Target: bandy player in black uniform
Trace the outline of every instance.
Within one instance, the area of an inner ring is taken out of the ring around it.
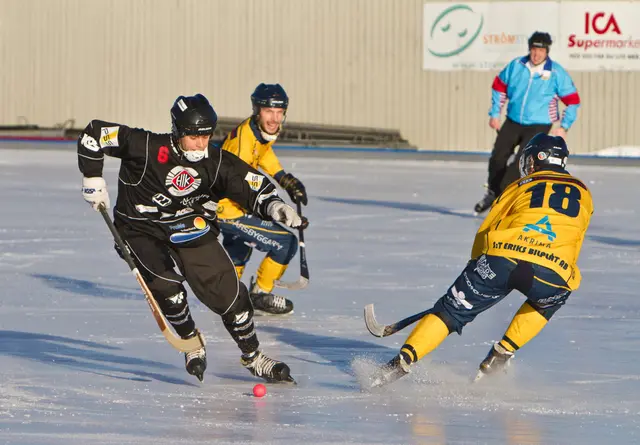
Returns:
[[[195,324],[190,313],[183,282],[187,281],[197,298],[221,317],[224,325],[242,352],[241,363],[254,375],[271,382],[293,382],[289,367],[284,363],[270,358],[260,351],[253,320],[253,310],[247,289],[237,278],[234,265],[217,239],[219,230],[216,220],[216,203],[223,198],[230,198],[261,218],[280,222],[290,227],[298,227],[303,223],[296,212],[279,198],[275,186],[256,170],[232,154],[208,145],[217,123],[217,115],[205,97],[199,94],[195,96],[179,96],[171,109],[172,134],[159,134],[118,124],[95,120],[90,122],[78,139],[78,159],[83,178],[83,198],[97,210],[101,203],[108,209],[110,203],[106,184],[102,176],[104,154],[121,159],[117,201],[114,211],[114,223],[129,249],[141,273],[167,319],[181,338],[189,338],[195,334]],[[205,348],[185,354],[186,370],[202,380],[206,365]]]

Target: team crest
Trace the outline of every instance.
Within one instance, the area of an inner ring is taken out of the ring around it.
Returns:
[[[198,173],[195,169],[187,167],[175,166],[168,174],[165,181],[165,185],[166,185],[170,194],[177,197],[188,195],[197,189],[201,183],[201,177],[200,179]]]

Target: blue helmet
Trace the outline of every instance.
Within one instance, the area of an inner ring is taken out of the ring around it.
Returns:
[[[201,93],[194,96],[179,96],[175,101],[171,109],[172,129],[172,133],[176,140],[188,135],[212,135],[216,127],[218,118],[216,113],[207,99]]]
[[[288,107],[288,97],[283,87],[279,84],[266,84],[262,83],[256,87],[251,97],[254,115],[258,114],[260,107],[273,108],[281,108],[286,110]]]
[[[538,133],[531,139],[522,152],[519,162],[519,169],[522,178],[539,169],[539,167],[553,165],[558,166],[565,169],[569,153],[565,140],[559,136],[551,136],[544,133]]]

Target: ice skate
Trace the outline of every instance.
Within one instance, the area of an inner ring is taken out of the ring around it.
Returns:
[[[474,211],[476,215],[484,212],[489,209],[496,198],[496,194],[492,190],[488,189],[483,197],[474,207]]]
[[[507,350],[498,343],[495,343],[486,357],[479,366],[479,370],[474,381],[478,381],[486,375],[493,374],[501,370],[506,373],[507,369],[510,365],[510,360],[514,357],[514,353]]]
[[[243,355],[241,358],[241,364],[251,372],[254,376],[262,378],[270,383],[289,383],[296,384],[295,380],[290,375],[290,369],[285,363],[269,358],[260,351],[256,351],[251,355],[247,356]]]
[[[202,383],[207,364],[206,359],[206,352],[204,347],[190,352],[185,353],[185,366],[188,373],[195,376],[196,376]]]
[[[293,303],[289,300],[281,296],[262,290],[253,279],[252,276],[249,295],[255,311],[258,313],[265,315],[287,315],[293,313]]]
[[[402,353],[400,353],[387,363],[379,368],[371,377],[370,389],[378,388],[393,382],[408,374],[410,371],[410,364],[405,359]]]

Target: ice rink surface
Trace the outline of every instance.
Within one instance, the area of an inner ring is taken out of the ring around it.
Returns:
[[[283,166],[303,180],[311,198],[306,212],[312,224],[305,234],[312,283],[303,291],[281,293],[295,301],[295,314],[285,318],[255,318],[264,352],[288,363],[299,383],[298,387],[268,386],[268,395],[259,400],[250,394],[257,382],[239,363],[239,351],[216,316],[190,295],[194,319],[207,338],[209,367],[202,384],[184,371],[184,358],[163,339],[132,275],[114,251],[105,222],[82,200],[75,152],[68,150],[0,150],[0,289],[0,443],[14,445],[191,444],[640,444],[640,299],[638,293],[640,234],[638,230],[640,168],[577,166],[569,169],[591,188],[596,208],[579,263],[584,275],[583,283],[540,335],[518,352],[509,374],[475,384],[468,383],[493,342],[499,339],[524,297],[516,292],[465,328],[462,336],[451,335],[439,349],[419,363],[412,375],[376,393],[361,392],[358,380],[395,354],[411,328],[384,339],[373,338],[363,326],[363,305],[375,302],[379,322],[389,323],[427,308],[441,296],[466,263],[475,231],[482,221],[469,211],[482,194],[487,164],[479,163],[293,157],[282,158]],[[114,203],[118,160],[110,160],[105,171]],[[297,255],[284,279],[294,281],[299,271]],[[255,253],[244,280],[254,272],[262,255]]]

